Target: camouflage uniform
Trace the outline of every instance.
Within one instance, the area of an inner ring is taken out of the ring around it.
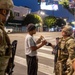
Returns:
[[[63,37],[59,40],[58,47],[58,56],[56,66],[56,70],[55,75],[73,75],[74,69],[73,71],[72,64],[73,59],[75,59],[75,40],[71,37],[72,31],[69,30],[72,28],[68,28],[66,27],[62,29],[66,32],[66,36],[67,34],[71,34],[69,35],[68,36],[65,40]]]
[[[3,40],[0,40],[0,75],[5,75],[5,71],[8,64],[9,59],[11,54],[11,47],[10,40],[7,34],[4,29],[4,25],[1,21],[0,23],[0,38]],[[13,3],[12,0],[0,0],[0,9],[9,10],[10,10],[11,7],[13,7]],[[5,16],[5,18],[6,18],[6,17]]]

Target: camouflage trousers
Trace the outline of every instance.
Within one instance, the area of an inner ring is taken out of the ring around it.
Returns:
[[[5,75],[5,71],[8,64],[9,58],[9,56],[1,56],[0,59],[0,75]]]
[[[74,73],[73,69],[69,68],[64,64],[66,63],[62,64],[60,61],[56,63],[55,68],[55,75],[73,75],[73,71]]]

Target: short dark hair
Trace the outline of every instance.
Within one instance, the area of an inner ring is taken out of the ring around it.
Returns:
[[[31,31],[36,29],[36,26],[35,25],[31,23],[32,24],[28,24],[27,29],[27,31]]]

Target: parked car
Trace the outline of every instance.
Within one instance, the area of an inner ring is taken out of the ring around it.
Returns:
[[[54,28],[50,28],[49,31],[52,32],[54,31]]]
[[[7,27],[4,28],[7,33],[12,33],[13,31],[13,29],[11,28],[5,28]]]

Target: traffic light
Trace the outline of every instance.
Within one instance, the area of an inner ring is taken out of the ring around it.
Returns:
[[[41,0],[38,0],[38,4],[41,4]]]

